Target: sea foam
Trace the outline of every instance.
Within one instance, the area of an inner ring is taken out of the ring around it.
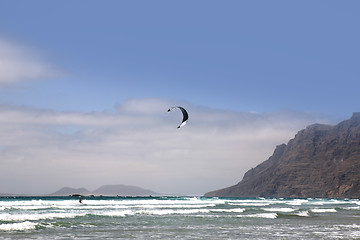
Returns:
[[[323,209],[317,208],[311,209],[312,212],[317,213],[330,213],[337,212],[337,210],[333,208],[321,208]]]
[[[262,208],[262,210],[270,212],[293,212],[298,209],[288,208]]]
[[[19,214],[15,215],[7,213],[2,213],[4,214],[0,214],[0,221],[13,221],[17,222],[24,221],[34,221],[47,219],[62,218],[74,218],[80,216],[84,216],[87,214],[85,213],[53,213],[33,214]]]
[[[278,215],[275,213],[259,213],[257,214],[253,214],[243,215],[239,215],[236,217],[249,218],[261,218],[276,219]]]
[[[19,231],[30,230],[35,229],[37,224],[32,222],[26,221],[24,222],[14,223],[0,224],[0,231]]]

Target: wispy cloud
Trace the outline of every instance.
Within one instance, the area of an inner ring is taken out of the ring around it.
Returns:
[[[26,47],[12,42],[0,37],[0,85],[10,85],[24,81],[42,79],[48,77],[58,76],[61,72],[52,66],[44,61],[40,59],[39,55],[33,51]]]
[[[327,119],[309,114],[289,112],[278,112],[262,114],[233,112],[206,108],[184,103],[190,114],[189,124],[180,129],[176,128],[181,120],[181,113],[176,111],[167,114],[167,108],[176,104],[169,100],[157,99],[134,99],[118,105],[112,112],[62,112],[12,106],[0,106],[0,192],[21,192],[32,191],[51,192],[62,186],[85,187],[93,189],[103,184],[112,184],[119,183],[137,185],[165,193],[198,194],[237,183],[248,169],[267,159],[278,144],[285,143],[299,130],[309,124],[316,122],[327,122]]]

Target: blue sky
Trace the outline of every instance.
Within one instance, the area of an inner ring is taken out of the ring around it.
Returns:
[[[244,128],[235,122],[253,125],[257,141],[266,148],[260,156],[255,154],[257,147],[254,140],[253,151],[245,155],[241,152],[231,152],[227,159],[253,159],[247,164],[228,162],[229,168],[216,178],[211,177],[215,172],[209,170],[201,179],[196,177],[202,167],[194,165],[193,172],[187,173],[190,179],[205,183],[189,191],[185,184],[175,189],[155,183],[145,186],[158,191],[200,194],[241,180],[241,174],[250,167],[266,159],[271,153],[275,145],[288,141],[298,130],[315,121],[333,124],[350,117],[353,112],[359,111],[360,64],[359,1],[139,1],[47,1],[43,0],[23,1],[1,0],[0,5],[0,104],[4,115],[15,112],[29,121],[14,122],[11,115],[2,120],[4,132],[14,129],[27,129],[27,136],[19,134],[14,140],[39,137],[39,146],[50,139],[55,142],[48,149],[44,147],[28,155],[24,154],[29,143],[25,142],[17,146],[11,145],[5,137],[0,144],[0,160],[9,163],[9,169],[1,168],[8,172],[17,157],[22,156],[23,161],[36,165],[39,158],[53,159],[55,147],[62,154],[77,161],[87,158],[86,151],[69,149],[65,142],[78,140],[79,146],[90,142],[89,132],[100,131],[96,144],[103,146],[96,154],[104,153],[106,159],[131,154],[118,150],[111,155],[105,155],[113,150],[101,140],[111,131],[120,131],[122,127],[134,130],[126,133],[127,138],[136,137],[142,123],[130,118],[136,115],[162,122],[177,125],[176,120],[160,111],[160,106],[166,110],[171,104],[185,106],[191,110],[190,117],[199,116],[190,122],[185,131],[189,131],[199,124],[197,120],[203,120],[204,132],[188,132],[194,139],[199,134],[211,132],[228,144],[231,139],[242,141]],[[197,156],[198,151],[186,145],[182,153],[209,166],[218,162],[220,157],[207,163],[203,162],[207,154]],[[150,148],[137,157],[132,153],[133,165],[123,169],[133,173],[144,165],[138,160],[155,153]],[[61,173],[53,171],[59,177],[48,186],[44,184],[39,192],[45,192],[62,185]],[[144,181],[140,182],[131,178],[117,179],[114,172],[114,177],[107,180],[120,183],[144,185]],[[79,185],[94,187],[111,182],[91,181],[84,176],[85,182],[77,181]],[[224,128],[232,128],[238,136],[217,134]],[[19,184],[9,189],[0,186],[0,191],[24,191]],[[120,126],[114,123],[113,118],[123,121],[125,117],[132,121]],[[238,171],[225,179],[228,170],[238,167]],[[30,174],[40,170],[23,168],[21,172]],[[159,163],[158,171],[171,172],[172,164],[162,170]],[[258,125],[244,123],[259,118]],[[220,149],[211,156],[227,152],[218,145]],[[266,129],[275,135],[267,135],[258,129]],[[153,157],[146,163],[151,165],[158,157]],[[279,127],[284,134],[280,136],[275,134]],[[46,116],[40,122],[35,116]],[[157,144],[158,152],[166,151]],[[96,119],[109,124],[97,124]],[[57,161],[53,165],[47,167],[58,168]],[[148,138],[138,137],[139,143]],[[152,107],[157,115],[148,112]],[[136,111],[128,110],[129,106],[135,107]],[[173,145],[168,147],[176,150],[175,140]],[[119,146],[128,139],[124,137]],[[268,119],[278,119],[269,123]],[[76,169],[81,167],[73,163]],[[185,136],[175,136],[180,139]]]
[[[2,1],[0,30],[3,38],[32,49],[45,61],[63,72],[62,76],[27,85],[27,92],[14,97],[14,89],[6,89],[4,101],[47,107],[60,109],[99,110],[112,107],[114,103],[128,98],[159,97],[190,101],[196,104],[236,110],[264,112],[282,109],[323,112],[333,115],[347,116],[357,109],[357,90],[359,86],[359,31],[356,31],[359,18],[356,10],[359,5],[355,0],[342,3],[335,1],[298,2],[278,1],[229,1],[222,3],[215,1],[179,2],[157,1],[106,1],[101,3],[97,1],[53,2],[35,1]],[[56,94],[59,99],[44,104],[43,98],[49,97],[43,93]],[[99,97],[88,97],[95,92]]]

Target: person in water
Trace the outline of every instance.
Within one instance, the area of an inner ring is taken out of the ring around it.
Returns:
[[[82,201],[81,197],[79,200],[80,205],[81,204],[83,204]]]

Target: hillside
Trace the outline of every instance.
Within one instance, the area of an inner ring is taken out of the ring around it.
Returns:
[[[233,186],[226,188],[206,193],[205,196],[210,197],[216,196],[221,197],[310,197],[333,198],[360,198],[360,113],[354,113],[350,119],[342,122],[335,126],[316,124],[310,126],[305,129],[298,132],[295,137],[286,144],[277,146],[272,156],[267,160],[256,167],[246,172],[241,182]]]
[[[49,195],[60,196],[64,196],[76,194],[83,195],[88,195],[92,193],[88,190],[84,188],[78,188],[64,187],[59,190]]]
[[[129,196],[144,196],[155,195],[159,195],[159,194],[150,190],[149,190],[134,186],[120,185],[106,185],[97,189],[93,192],[94,194],[103,195],[110,195]]]

